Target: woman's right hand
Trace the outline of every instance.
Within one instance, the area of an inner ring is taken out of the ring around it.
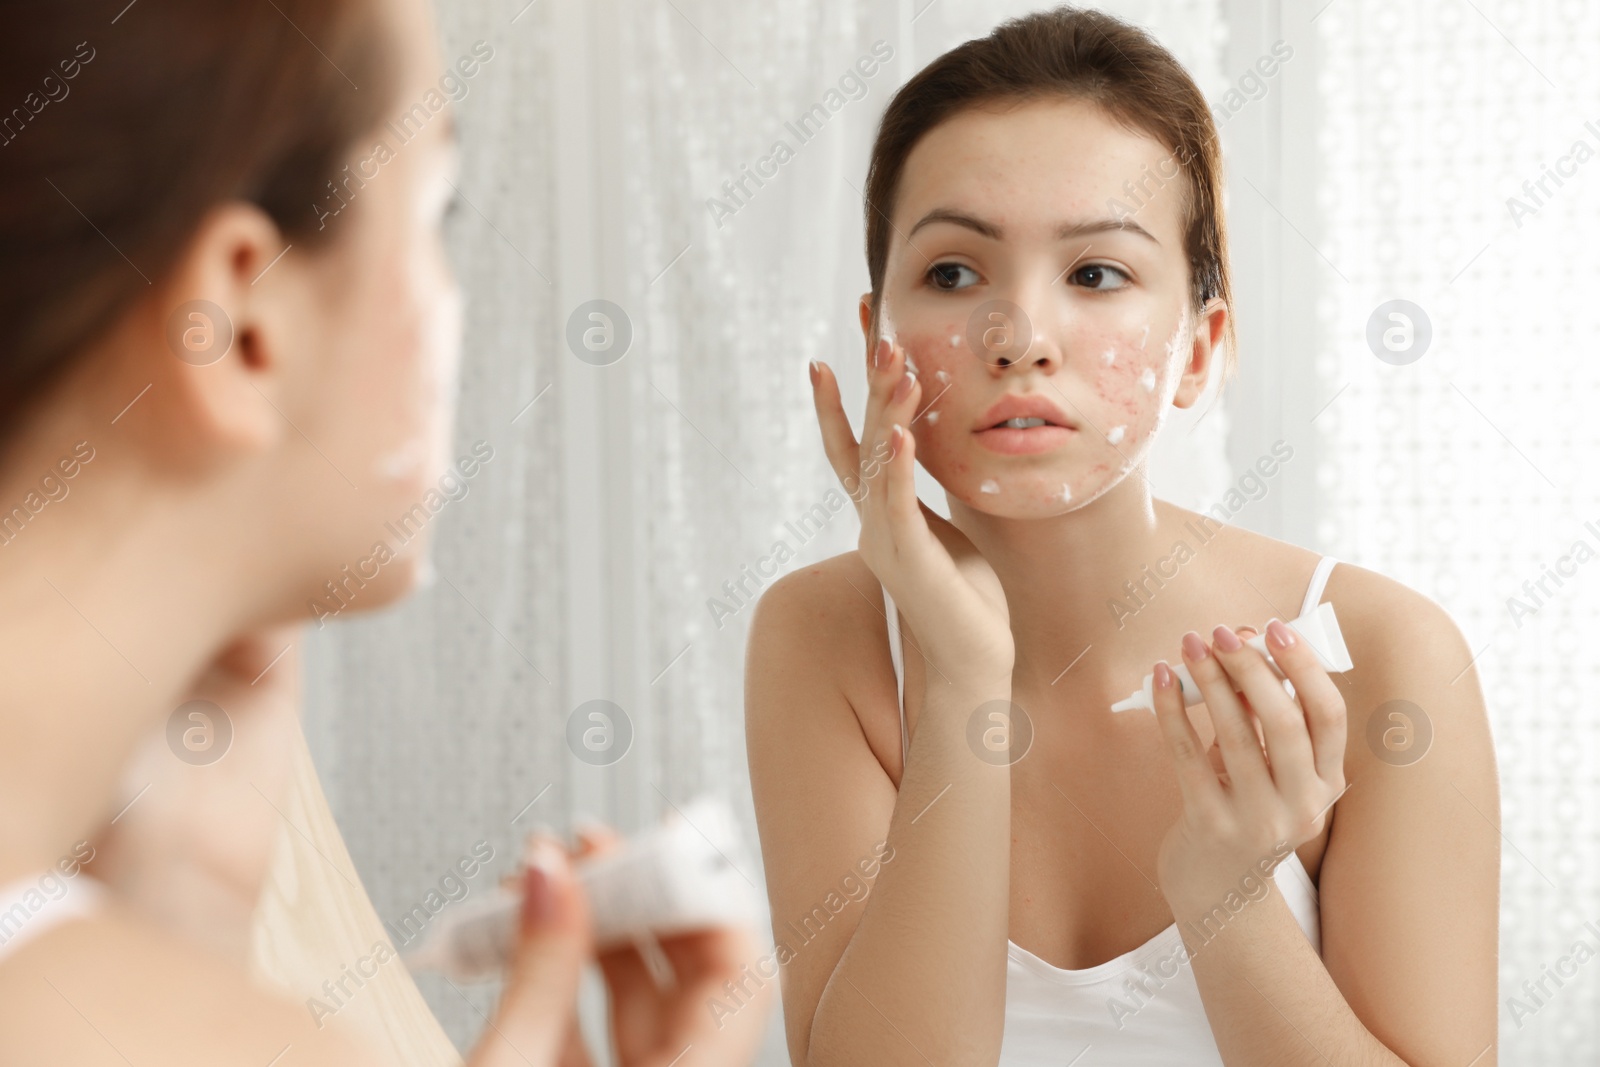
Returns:
[[[518,941],[495,1016],[466,1062],[468,1067],[587,1067],[591,1063],[577,1029],[577,996],[583,965],[593,954],[592,926],[588,903],[568,861],[566,851],[550,837],[536,833],[528,839],[520,880],[524,900]]]
[[[905,614],[922,654],[940,677],[958,684],[1009,685],[1014,661],[1014,645],[1004,593],[995,572],[970,540],[957,528],[917,499],[914,482],[915,440],[910,427],[920,411],[922,389],[915,375],[907,371],[904,349],[881,338],[874,353],[861,441],[857,442],[843,408],[836,377],[826,364],[813,362],[811,373],[814,401],[828,459],[856,506],[862,526],[857,551]]]
[[[612,1038],[620,1067],[742,1067],[754,1060],[769,1017],[774,990],[760,987],[730,1017],[719,1018],[710,1008],[729,982],[748,982],[748,963],[758,955],[754,931],[740,926],[716,927],[663,938],[660,943],[675,976],[665,988],[652,980],[636,948],[614,948],[596,957],[589,906],[570,862],[618,847],[621,838],[610,828],[593,824],[580,831],[579,846],[571,852],[554,837],[541,832],[530,836],[521,878],[525,902],[519,942],[494,1021],[467,1062],[468,1067],[594,1067],[578,1024],[577,993],[584,963],[594,957],[607,984]]]

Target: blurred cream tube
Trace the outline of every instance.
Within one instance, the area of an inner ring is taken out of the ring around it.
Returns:
[[[723,801],[705,798],[685,805],[681,815],[675,812],[662,825],[623,843],[615,850],[575,862],[574,871],[589,900],[598,951],[632,941],[647,953],[655,937],[721,925],[755,925],[760,915],[760,902],[736,864],[736,857],[744,855],[734,814]],[[521,890],[496,887],[477,900],[464,902],[443,912],[418,946],[403,957],[410,970],[435,970],[465,982],[495,977],[509,961],[516,944],[522,897]]]

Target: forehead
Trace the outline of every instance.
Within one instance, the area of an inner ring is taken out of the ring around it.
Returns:
[[[1115,199],[1138,213],[1138,221],[1170,249],[1181,248],[1180,229],[1186,182],[1170,149],[1145,132],[1128,129],[1095,104],[1081,100],[1050,97],[1021,103],[1007,102],[966,109],[930,130],[913,148],[903,169],[895,211],[896,226],[903,234],[932,208],[955,208],[999,224],[1008,238],[1049,234],[1062,222],[1105,215]]]
[[[436,15],[430,0],[389,0],[378,5],[380,16],[387,25],[393,47],[390,58],[395,67],[396,91],[391,106],[397,111],[404,111],[440,90],[440,77],[447,70],[435,26]],[[456,138],[453,109],[448,103],[439,115],[425,124],[415,138],[416,142],[431,149],[453,148]]]

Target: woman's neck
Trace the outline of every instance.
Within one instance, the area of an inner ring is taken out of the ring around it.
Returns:
[[[1185,620],[1207,614],[1201,583],[1184,580],[1188,553],[1174,550],[1181,540],[1193,554],[1204,554],[1206,541],[1218,534],[1220,525],[1153,498],[1139,467],[1088,506],[1050,519],[1017,520],[991,516],[951,500],[952,519],[989,561],[1005,590],[1016,647],[1018,677],[1040,685],[1053,685],[1070,666],[1075,683],[1132,691],[1157,657],[1174,661]]]
[[[147,485],[110,427],[58,426],[9,452],[0,484],[0,516],[19,506],[29,515],[25,523],[14,522],[0,544],[0,676],[6,680],[0,710],[0,882],[53,864],[117,813],[121,771],[138,741],[164,724],[200,671],[242,621],[229,607],[247,601],[246,578],[237,565],[239,546],[227,544],[218,500],[203,500]],[[68,479],[58,464],[81,441],[88,441],[95,454]],[[53,469],[58,477],[56,500],[46,496],[41,481]]]

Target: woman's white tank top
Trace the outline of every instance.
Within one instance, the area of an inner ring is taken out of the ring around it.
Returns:
[[[1005,1014],[999,1067],[1062,1067],[1092,1049],[1084,1063],[1172,1067],[1223,1067],[1178,927],[1174,923],[1145,943],[1113,959],[1085,969],[1058,968],[1008,940]],[[1297,855],[1292,852],[1273,872],[1278,889],[1315,951],[1321,953],[1318,893]],[[903,652],[895,603],[884,589],[889,641],[899,696],[903,758],[909,750],[905,719]],[[1336,559],[1326,555],[1318,562],[1299,615],[1316,607]]]

